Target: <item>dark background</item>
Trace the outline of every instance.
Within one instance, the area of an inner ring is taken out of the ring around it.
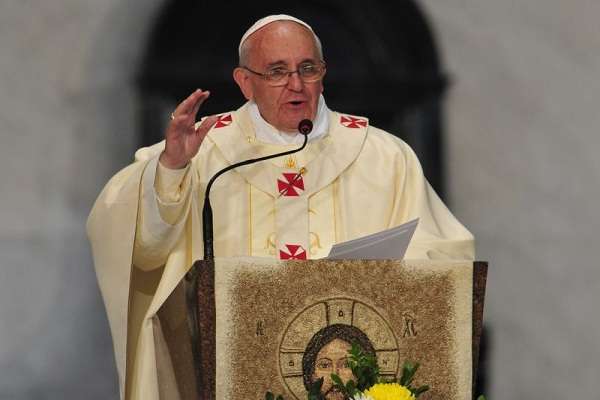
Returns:
[[[284,12],[279,1],[246,2],[235,5],[235,13],[230,2],[180,0],[167,3],[160,13],[153,30],[140,68],[138,81],[143,101],[141,113],[141,144],[148,145],[163,139],[164,116],[169,114],[169,108],[186,97],[197,87],[211,90],[211,98],[201,109],[202,114],[220,113],[239,107],[244,100],[232,78],[232,70],[238,65],[238,41],[253,22],[266,15],[286,13],[308,21],[321,40],[327,67],[324,94],[329,107],[334,110],[369,117],[371,123],[404,139],[416,152],[422,163],[426,176],[439,194],[444,195],[443,142],[443,99],[448,80],[439,58],[434,36],[424,15],[413,1],[370,1],[367,8],[362,1],[307,1],[286,3]],[[203,24],[197,23],[199,15]]]

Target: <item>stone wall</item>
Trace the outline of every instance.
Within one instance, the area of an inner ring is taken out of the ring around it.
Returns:
[[[490,399],[598,398],[597,380],[600,375],[600,318],[596,317],[600,276],[596,249],[600,218],[596,205],[600,196],[600,136],[597,131],[600,124],[600,38],[597,18],[600,13],[600,2],[581,0],[568,2],[557,0],[486,1],[466,0],[448,2],[426,0],[422,2],[432,19],[453,81],[448,104],[449,187],[454,212],[476,234],[479,259],[490,260],[486,321],[491,330]]]
[[[93,270],[84,224],[93,201],[108,178],[131,159],[136,134],[135,113],[136,100],[132,80],[153,14],[161,1],[63,0],[50,2],[38,1],[5,1],[0,4],[0,128],[3,145],[0,149],[2,207],[0,211],[0,368],[0,399],[116,399],[118,393],[110,335]]]

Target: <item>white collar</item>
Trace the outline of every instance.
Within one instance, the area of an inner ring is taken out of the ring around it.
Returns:
[[[261,116],[257,105],[254,101],[250,101],[248,109],[256,134],[256,139],[264,143],[284,145],[295,144],[301,144],[303,140],[302,135],[295,133],[290,133],[278,130],[270,124]],[[329,126],[329,110],[322,95],[319,96],[317,113],[313,122],[313,129],[308,138],[309,142],[317,139],[323,136],[327,133]]]

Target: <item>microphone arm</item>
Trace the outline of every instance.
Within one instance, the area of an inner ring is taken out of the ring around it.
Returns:
[[[302,146],[296,149],[257,158],[245,160],[228,166],[217,172],[209,181],[206,188],[204,200],[204,204],[202,213],[203,219],[203,233],[204,255],[204,260],[214,260],[213,235],[213,217],[212,208],[210,204],[210,191],[215,180],[225,173],[238,167],[247,165],[270,159],[295,153],[304,149],[308,140],[308,135],[312,130],[313,125],[310,120],[305,119],[299,122],[298,130],[304,136],[304,140]]]
[[[209,181],[206,188],[203,210],[203,227],[204,263],[196,261],[186,275],[185,295],[188,313],[188,322],[192,343],[191,343],[197,389],[199,398],[214,398],[214,387],[215,377],[213,370],[211,377],[202,371],[204,367],[203,360],[205,359],[214,362],[216,356],[213,352],[215,348],[215,338],[216,332],[214,287],[204,287],[213,296],[198,296],[200,282],[214,282],[213,218],[212,209],[210,203],[210,191],[215,180],[226,172],[238,167],[301,151],[307,145],[308,135],[314,126],[310,120],[306,119],[299,122],[298,130],[304,135],[304,142],[300,148],[271,155],[243,161],[233,164],[217,172]],[[205,330],[200,330],[199,309],[206,311]],[[208,393],[208,397],[202,395],[203,391]]]

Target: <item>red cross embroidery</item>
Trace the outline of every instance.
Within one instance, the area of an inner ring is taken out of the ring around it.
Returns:
[[[295,173],[283,173],[283,180],[278,178],[277,183],[278,187],[278,191],[281,195],[286,197],[299,196],[299,191],[304,191],[304,185],[302,175]]]
[[[351,128],[355,128],[366,127],[368,122],[364,119],[354,117],[350,116],[346,116],[342,115],[340,121],[340,123],[346,127]]]
[[[280,249],[279,253],[280,259],[285,260],[306,260],[307,258],[306,250],[300,245],[286,244],[287,252]]]
[[[217,118],[217,120],[214,126],[216,128],[224,127],[230,125],[232,122],[232,118],[231,114],[227,114],[225,115],[219,115]]]

